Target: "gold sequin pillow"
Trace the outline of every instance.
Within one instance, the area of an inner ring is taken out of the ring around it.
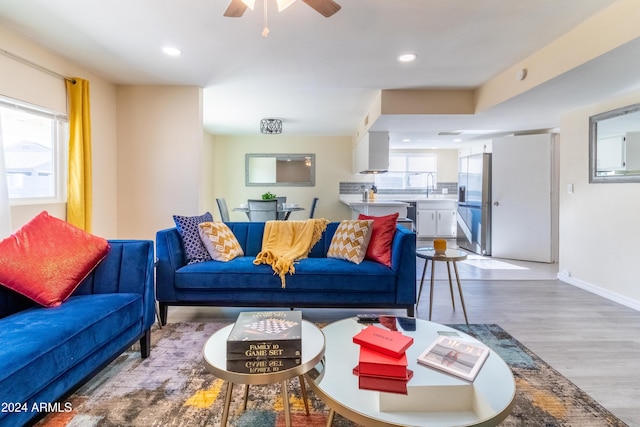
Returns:
[[[244,254],[240,245],[230,228],[223,222],[213,221],[215,222],[203,222],[198,225],[201,239],[207,251],[213,260],[226,262]]]
[[[327,257],[347,260],[356,264],[360,264],[364,259],[371,237],[373,225],[373,220],[344,220],[339,224],[331,241],[329,249],[327,253]]]

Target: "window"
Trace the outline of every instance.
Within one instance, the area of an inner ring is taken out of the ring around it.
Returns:
[[[68,132],[68,125],[65,116],[54,112],[6,98],[0,98],[0,145],[3,149],[9,198],[12,204],[53,202],[63,202],[66,194],[65,149]]]
[[[375,175],[375,180],[376,186],[380,189],[428,189],[432,190],[437,188],[437,155],[434,153],[418,153],[396,152],[391,151],[389,158],[389,168],[387,173]]]

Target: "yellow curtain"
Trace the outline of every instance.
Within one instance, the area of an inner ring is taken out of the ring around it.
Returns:
[[[77,78],[66,80],[69,108],[69,161],[67,207],[67,221],[72,224],[86,231],[91,233],[92,207],[92,167],[89,81]]]

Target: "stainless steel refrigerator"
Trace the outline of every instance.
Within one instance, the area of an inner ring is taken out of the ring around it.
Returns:
[[[484,255],[491,255],[491,153],[482,153],[459,158],[458,183],[458,213],[457,220],[458,224],[457,237],[458,246],[472,252]]]

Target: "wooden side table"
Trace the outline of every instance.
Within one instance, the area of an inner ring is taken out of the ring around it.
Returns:
[[[429,260],[431,260],[430,302],[429,305],[429,320],[431,320],[434,288],[434,273],[436,261],[443,261],[447,263],[447,266],[452,305],[455,311],[455,305],[453,292],[453,288],[450,264],[453,264],[457,284],[466,324],[469,324],[457,266],[456,262],[467,259],[467,253],[461,250],[455,249],[448,249],[443,252],[436,252],[432,247],[428,248],[419,248],[415,251],[417,257],[425,259],[425,263],[421,278],[416,309],[419,303],[424,281],[426,271]]]

